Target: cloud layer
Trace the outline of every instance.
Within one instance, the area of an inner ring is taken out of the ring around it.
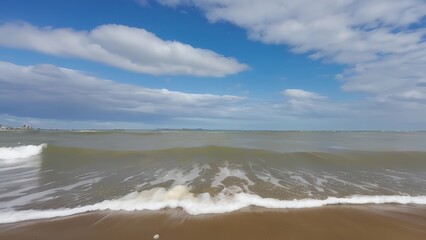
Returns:
[[[0,61],[0,113],[17,116],[71,120],[137,121],[143,121],[147,122],[158,121],[173,117],[229,117],[230,105],[242,101],[243,98],[236,96],[204,94],[192,94],[161,89],[153,89],[132,85],[123,84],[93,77],[71,69],[61,68],[51,65],[22,66]]]
[[[365,93],[358,100],[344,100],[301,89],[286,89],[281,92],[282,98],[271,100],[249,99],[236,96],[223,96],[208,94],[194,94],[123,84],[87,75],[78,71],[49,65],[21,66],[10,63],[0,62],[0,113],[4,116],[21,116],[37,118],[83,121],[116,122],[156,124],[169,120],[164,126],[174,126],[169,123],[181,123],[186,126],[213,128],[296,129],[423,129],[426,118],[426,31],[425,27],[426,11],[426,2],[422,0],[338,0],[302,0],[298,1],[286,0],[156,0],[165,6],[194,6],[201,9],[212,23],[225,21],[245,29],[250,39],[268,44],[280,44],[289,46],[294,53],[303,53],[315,60],[342,65],[345,70],[335,77],[342,83],[342,90]],[[132,71],[160,75],[224,76],[246,70],[247,66],[235,60],[204,49],[198,49],[182,43],[163,40],[145,30],[119,25],[104,25],[89,31],[78,31],[71,29],[39,28],[28,24],[10,23],[0,25],[0,46],[28,49],[52,55],[85,59]]]
[[[27,49],[55,56],[74,57],[85,59],[130,71],[158,75],[184,75],[221,77],[247,70],[247,66],[230,57],[225,57],[212,51],[193,47],[189,45],[175,41],[166,41],[143,29],[119,25],[102,25],[88,32],[62,28],[40,28],[24,23],[8,23],[0,25],[0,46]]]
[[[157,0],[161,4],[174,7],[179,6],[195,6],[203,10],[208,20],[212,22],[225,21],[229,22],[247,30],[249,38],[269,44],[282,44],[290,46],[295,53],[306,53],[313,59],[317,59],[346,66],[346,70],[336,77],[342,82],[343,91],[364,92],[379,101],[407,101],[417,105],[426,100],[426,88],[422,87],[426,82],[426,30],[424,26],[424,20],[426,16],[426,2],[422,0],[338,0],[270,0],[266,1],[242,0]]]
[[[360,129],[394,129],[398,126],[403,129],[420,129],[426,119],[426,103],[422,104],[403,101],[395,102],[383,101],[376,98],[370,98],[354,102],[339,102],[317,93],[299,89],[287,89],[282,92],[282,98],[266,101],[227,95],[199,94],[172,91],[165,89],[155,89],[120,83],[91,76],[75,70],[49,65],[22,66],[6,62],[0,62],[0,122],[18,125],[28,121],[36,127],[63,128],[131,128],[180,127],[218,129]],[[418,100],[422,97],[413,93],[412,97]]]

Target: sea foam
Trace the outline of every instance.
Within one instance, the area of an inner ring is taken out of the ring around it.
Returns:
[[[29,145],[13,147],[0,147],[0,159],[2,160],[6,160],[23,159],[35,156],[40,154],[47,145],[48,144],[42,144],[38,145]]]
[[[271,198],[263,198],[257,195],[241,192],[237,189],[234,194],[230,190],[224,191],[212,197],[209,193],[194,194],[190,192],[190,187],[179,185],[167,190],[164,188],[155,188],[140,192],[133,192],[121,198],[105,201],[90,205],[71,208],[40,210],[6,211],[0,212],[0,223],[10,223],[28,220],[41,219],[67,216],[81,213],[106,210],[121,211],[158,210],[169,208],[180,208],[189,214],[193,215],[206,214],[217,214],[235,211],[250,206],[254,206],[272,209],[286,209],[309,208],[319,207],[328,205],[349,204],[384,204],[388,203],[405,204],[413,204],[426,205],[426,196],[404,196],[394,195],[362,196],[358,195],[341,198],[333,197],[329,197],[325,199],[305,199],[283,200]]]

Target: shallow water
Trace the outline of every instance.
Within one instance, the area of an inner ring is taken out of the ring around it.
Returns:
[[[0,223],[46,218],[100,210],[155,210],[167,208],[181,208],[190,214],[224,213],[252,206],[276,209],[317,207],[340,204],[382,204],[389,203],[426,205],[426,132],[405,133],[359,132],[251,132],[201,131],[141,131],[127,132],[113,131],[97,132],[23,131],[19,132],[0,132]]]

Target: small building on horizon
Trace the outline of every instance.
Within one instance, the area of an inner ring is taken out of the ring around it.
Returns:
[[[25,124],[20,128],[23,129],[28,130],[32,130],[32,126],[28,125],[30,124]]]

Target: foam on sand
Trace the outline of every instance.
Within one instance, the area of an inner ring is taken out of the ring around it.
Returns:
[[[413,204],[426,205],[426,196],[403,196],[395,195],[389,196],[385,195],[373,196],[352,196],[343,198],[331,197],[324,199],[307,199],[283,200],[271,198],[263,198],[257,195],[246,193],[236,190],[234,194],[228,189],[212,197],[209,193],[193,194],[187,186],[180,185],[167,190],[163,188],[155,188],[140,192],[133,192],[121,198],[113,200],[107,200],[91,205],[83,206],[75,208],[51,209],[47,210],[34,210],[14,211],[12,210],[0,212],[0,223],[10,223],[28,220],[41,219],[66,216],[82,213],[102,210],[125,211],[148,210],[159,210],[167,208],[180,208],[189,214],[193,215],[206,214],[216,214],[229,212],[252,206],[274,209],[284,209],[307,208],[319,207],[328,205],[347,204],[384,204],[388,203],[405,204]]]

